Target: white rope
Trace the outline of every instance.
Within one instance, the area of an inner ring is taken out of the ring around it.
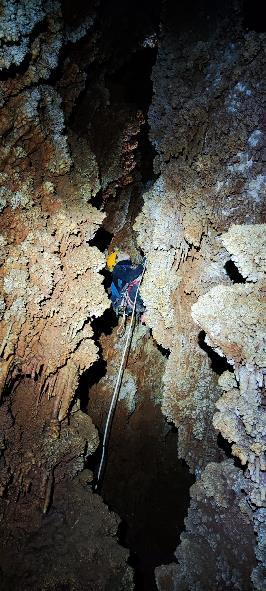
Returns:
[[[117,402],[123,374],[124,368],[124,364],[128,347],[130,340],[131,332],[133,324],[136,307],[137,298],[146,267],[146,261],[145,259],[143,270],[137,289],[134,301],[132,312],[131,320],[127,337],[124,349],[116,383],[112,399],[107,418],[106,423],[103,440],[102,454],[97,476],[97,481],[95,487],[95,491],[97,488],[100,480],[105,457],[105,451],[107,447],[110,430],[113,416]]]

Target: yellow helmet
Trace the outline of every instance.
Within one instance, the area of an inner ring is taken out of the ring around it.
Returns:
[[[118,251],[116,248],[116,250],[112,252],[112,253],[108,255],[107,260],[107,268],[110,270],[108,271],[113,271],[114,268],[116,264],[116,260],[118,255]]]

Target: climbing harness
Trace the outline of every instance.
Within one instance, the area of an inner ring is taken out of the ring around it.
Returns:
[[[132,289],[133,291],[136,286],[137,291],[141,281],[141,276],[140,276],[128,283],[124,289],[124,296],[125,304],[129,309],[133,310],[134,302],[134,295],[131,296]],[[137,307],[137,303],[136,301],[136,305]]]
[[[101,479],[103,467],[104,465],[105,455],[108,444],[112,423],[113,418],[121,386],[124,371],[125,367],[125,361],[127,358],[127,354],[133,332],[132,329],[135,315],[137,299],[140,287],[146,268],[146,260],[144,260],[143,270],[141,275],[138,279],[138,283],[132,309],[131,321],[129,327],[128,333],[119,369],[118,375],[114,391],[109,410],[106,422],[104,433],[102,451],[101,459],[97,475],[97,478],[95,486],[95,490],[97,490],[99,483]]]
[[[123,288],[121,288],[122,282],[119,278],[118,283],[118,288],[121,290],[119,291],[116,287],[112,282],[111,290],[113,305],[117,315],[123,314],[130,315],[133,309],[135,296],[134,291],[138,290],[141,280],[141,275],[130,282],[125,284]],[[136,308],[136,313],[144,312],[144,307],[142,301],[138,301],[138,297],[137,295]]]

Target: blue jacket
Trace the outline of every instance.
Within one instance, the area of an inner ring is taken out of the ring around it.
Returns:
[[[137,266],[132,265],[131,260],[125,260],[117,263],[114,268],[113,273],[113,282],[117,288],[122,288],[128,283],[129,283],[141,275],[143,271],[143,267],[142,263]]]
[[[111,295],[112,303],[115,308],[120,305],[123,298],[122,291],[126,284],[128,284],[141,275],[143,271],[143,265],[133,266],[130,260],[125,260],[117,263],[113,271],[113,278],[111,286]],[[138,294],[137,304],[138,304],[137,308],[143,307],[142,300]],[[134,297],[136,287],[132,291],[132,297]]]

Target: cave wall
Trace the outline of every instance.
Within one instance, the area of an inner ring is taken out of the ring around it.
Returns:
[[[223,396],[215,403],[218,410],[213,419],[213,424],[232,445],[232,454],[237,457],[245,468],[245,478],[242,484],[242,489],[246,494],[246,500],[250,509],[249,518],[254,524],[254,529],[257,535],[257,543],[256,554],[259,564],[251,575],[255,588],[263,589],[265,579],[265,564],[263,552],[265,547],[265,418],[265,391],[264,374],[265,370],[264,323],[266,309],[264,291],[266,234],[264,225],[234,225],[221,237],[224,244],[246,279],[246,284],[227,286],[219,285],[213,288],[200,298],[192,307],[192,317],[205,330],[211,346],[227,358],[234,368],[234,374],[227,371],[220,376],[219,383],[223,391]]]
[[[104,73],[113,61],[110,13],[99,14],[100,2],[92,2],[84,11],[78,3],[74,12],[67,2],[44,2],[40,0],[26,0],[21,3],[2,1],[0,14],[1,60],[1,187],[0,191],[1,209],[1,374],[0,441],[1,587],[9,589],[55,588],[98,589],[133,587],[133,574],[127,563],[128,551],[117,544],[118,519],[90,489],[92,474],[84,466],[99,444],[98,434],[89,416],[73,401],[80,377],[100,357],[91,322],[111,306],[100,272],[105,267],[105,255],[95,246],[89,246],[106,215],[90,202],[100,192],[111,194],[117,186],[129,184],[134,162],[135,136],[141,124],[141,114],[124,112],[123,106],[111,109],[109,92],[104,83]],[[102,146],[96,143],[100,111],[107,122],[112,113],[113,123],[102,136]],[[106,162],[106,151],[111,154]]]
[[[262,85],[265,35],[244,29],[239,4],[228,3],[208,5],[196,14],[189,2],[187,11],[170,3],[163,12],[157,61],[153,69],[154,95],[149,112],[150,138],[156,150],[155,171],[160,175],[152,188],[144,194],[144,204],[134,226],[139,245],[147,256],[147,269],[141,290],[147,309],[147,321],[157,342],[170,351],[164,374],[163,413],[179,428],[179,456],[185,459],[198,478],[191,490],[192,500],[181,541],[176,553],[178,563],[156,569],[158,589],[243,589],[262,588],[265,575],[262,566],[252,572],[255,562],[255,543],[258,560],[262,560],[265,532],[262,525],[265,508],[264,485],[265,471],[262,438],[265,433],[261,368],[266,364],[261,354],[263,306],[262,277],[264,273],[265,226],[261,226],[265,185],[263,170],[263,108]],[[233,445],[232,453],[249,466],[243,473],[216,443],[219,431]],[[231,257],[242,275],[240,280],[254,283],[236,285],[226,263]],[[177,37],[176,28],[184,32]]]
[[[158,179],[144,192],[142,209],[134,225],[138,246],[131,226],[142,198],[137,144],[145,122],[145,110],[131,80],[127,80],[128,92],[136,94],[130,108],[116,79],[127,69],[134,52],[157,46],[154,22],[158,16],[158,4],[107,2],[76,3],[35,0],[1,1],[0,21],[1,117],[0,176],[1,230],[0,241],[1,259],[0,444],[1,584],[8,589],[133,589],[133,572],[127,564],[128,551],[117,544],[118,519],[88,487],[93,475],[84,466],[99,443],[97,430],[75,396],[80,378],[98,360],[104,347],[110,380],[101,384],[105,396],[94,413],[104,415],[120,350],[113,361],[113,337],[95,338],[93,320],[102,316],[110,303],[103,284],[104,253],[90,244],[102,224],[115,235],[112,244],[130,249],[137,261],[140,247],[148,258],[142,293],[147,308],[146,323],[157,343],[170,353],[167,358],[160,354],[146,329],[141,335],[143,352],[133,354],[132,366],[128,371],[119,413],[126,424],[139,389],[150,396],[153,388],[152,376],[148,374],[149,388],[146,393],[140,368],[148,356],[155,370],[154,389],[166,418],[179,429],[179,460],[183,459],[198,479],[191,489],[191,504],[181,542],[176,551],[177,562],[156,569],[157,587],[162,590],[263,589],[264,566],[255,564],[263,559],[265,503],[265,466],[263,462],[262,373],[261,337],[263,261],[262,193],[264,189],[262,120],[263,34],[246,29],[241,19],[241,2],[206,3],[197,11],[189,1],[186,9],[173,2],[163,3],[158,53],[152,76],[154,92],[148,118],[150,140],[156,152],[154,172]],[[217,444],[218,431],[232,444],[232,454],[242,462],[245,472]],[[226,265],[230,257],[235,263],[246,285],[236,285]],[[248,347],[243,347],[243,333]]]

